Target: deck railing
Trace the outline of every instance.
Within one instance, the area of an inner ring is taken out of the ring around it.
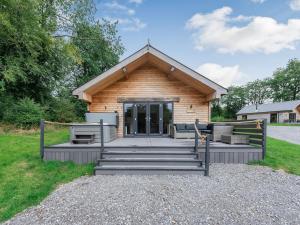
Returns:
[[[75,124],[73,123],[66,123],[47,121],[46,121],[42,119],[40,121],[40,156],[43,160],[44,156],[45,147],[50,147],[54,145],[69,143],[72,143],[71,126]],[[97,140],[100,142],[100,146],[99,151],[100,159],[102,159],[104,150],[104,127],[105,125],[102,118],[99,122],[99,140],[97,136]],[[86,123],[76,123],[76,125],[80,124],[81,125],[89,125]],[[97,126],[97,122],[96,124],[92,124]]]
[[[98,158],[102,159],[103,158],[104,146],[104,130],[103,125],[104,127],[103,123],[103,119],[101,119],[100,122],[100,140],[101,144],[100,149],[100,157]]]
[[[209,176],[209,172],[210,156],[210,135],[208,134],[204,134],[206,135],[201,134],[198,129],[199,120],[197,118],[194,125],[195,129],[195,142],[194,151],[197,155],[197,159],[200,160],[199,142],[199,139],[203,144],[205,141],[205,161],[204,174],[205,176]]]
[[[260,146],[262,150],[262,159],[264,159],[266,154],[266,150],[267,132],[267,120],[265,119],[263,120],[249,120],[231,121],[215,122],[211,122],[211,124],[218,125],[226,125],[233,126],[233,134],[242,135],[248,135],[249,137],[249,141],[250,145]]]

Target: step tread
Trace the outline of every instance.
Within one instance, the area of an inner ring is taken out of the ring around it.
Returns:
[[[97,161],[102,162],[153,162],[151,161],[156,162],[203,162],[200,160],[189,158],[112,158],[110,159],[100,159]]]
[[[105,165],[101,166],[97,166],[96,165],[95,170],[176,170],[181,171],[185,170],[192,171],[203,171],[204,169],[203,167],[195,166],[150,166],[132,165],[128,166],[122,165],[123,166],[115,165],[116,166],[110,165]]]
[[[179,155],[188,154],[192,155],[197,154],[191,151],[146,151],[142,150],[134,151],[110,151],[104,150],[103,154],[170,154]]]
[[[91,141],[95,139],[92,138],[76,138],[72,139],[72,141]]]

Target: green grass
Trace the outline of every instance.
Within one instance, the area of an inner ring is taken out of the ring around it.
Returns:
[[[300,145],[294,144],[292,144],[288,142],[279,140],[272,138],[268,138],[267,141],[267,148],[266,157],[264,161],[260,161],[253,163],[256,164],[272,167],[272,168],[277,169],[282,169],[287,172],[293,174],[300,175]]]
[[[10,134],[0,134],[0,222],[8,219],[17,213],[30,206],[38,204],[42,200],[60,184],[68,182],[78,177],[85,175],[91,175],[93,170],[93,166],[92,164],[80,166],[70,162],[60,162],[54,161],[48,162],[44,162],[40,159],[39,150],[39,134],[35,132],[36,133]],[[45,142],[48,144],[54,143],[58,143],[65,140],[68,136],[67,130],[60,130],[58,131],[50,131],[46,133],[46,138]]]
[[[300,126],[300,123],[296,124],[282,123],[271,123],[267,125],[270,126]]]

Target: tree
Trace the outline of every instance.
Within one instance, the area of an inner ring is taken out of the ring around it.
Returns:
[[[268,99],[271,97],[271,91],[269,85],[270,82],[269,79],[266,79],[262,80],[256,80],[252,82],[247,83],[245,89],[246,94],[247,104],[262,104]]]
[[[46,10],[41,12],[39,10],[41,6],[47,2],[57,2],[55,1],[29,0],[20,1],[16,0],[5,0],[1,2],[0,11],[0,72],[1,88],[6,94],[11,95],[17,98],[29,97],[38,102],[44,103],[44,100],[51,97],[51,93],[55,88],[57,81],[61,79],[66,73],[65,68],[69,68],[64,64],[69,57],[65,47],[65,41],[56,39],[51,36],[51,33],[55,32],[56,22],[52,18],[52,13]]]
[[[94,24],[90,24],[86,23],[78,24],[75,30],[74,29],[70,42],[77,48],[79,55],[79,61],[76,66],[76,70],[72,74],[72,78],[74,87],[77,87],[83,84],[107,70],[119,62],[119,55],[123,54],[124,48],[121,43],[120,38],[117,34],[116,23],[111,23],[105,20],[100,23],[99,21]]]
[[[71,90],[81,85],[90,79],[98,75],[117,63],[124,49],[117,33],[116,24],[105,21],[99,22],[95,20],[95,5],[93,0],[2,0],[0,6],[0,96],[11,96],[11,105],[18,101],[26,97],[43,106],[47,105],[51,102],[62,102],[71,109],[73,103],[77,115],[81,115],[86,110],[85,104],[76,102],[71,94]],[[58,104],[52,104],[52,107],[62,107]],[[2,118],[3,112],[0,112]]]
[[[237,112],[247,104],[246,93],[245,89],[247,89],[243,86],[232,86],[228,88],[228,93],[222,98],[222,102],[225,106],[225,110],[224,115],[225,113],[225,118],[235,118]]]
[[[272,92],[272,97],[274,102],[287,101],[300,99],[300,61],[296,59],[293,59],[288,62],[286,68],[280,68],[275,71],[271,80],[270,81],[270,85]]]

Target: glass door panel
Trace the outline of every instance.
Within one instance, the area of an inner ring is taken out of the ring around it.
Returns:
[[[137,120],[137,134],[144,134],[145,136],[147,129],[147,104],[136,104]]]
[[[126,103],[125,105],[124,103],[124,130],[125,136],[135,135],[134,134],[134,104],[130,103]]]
[[[150,107],[149,112],[149,120],[150,134],[160,134],[160,105],[158,104],[150,104],[149,107]]]
[[[170,125],[173,123],[173,103],[169,102],[170,103],[163,103],[163,134],[169,134]]]

